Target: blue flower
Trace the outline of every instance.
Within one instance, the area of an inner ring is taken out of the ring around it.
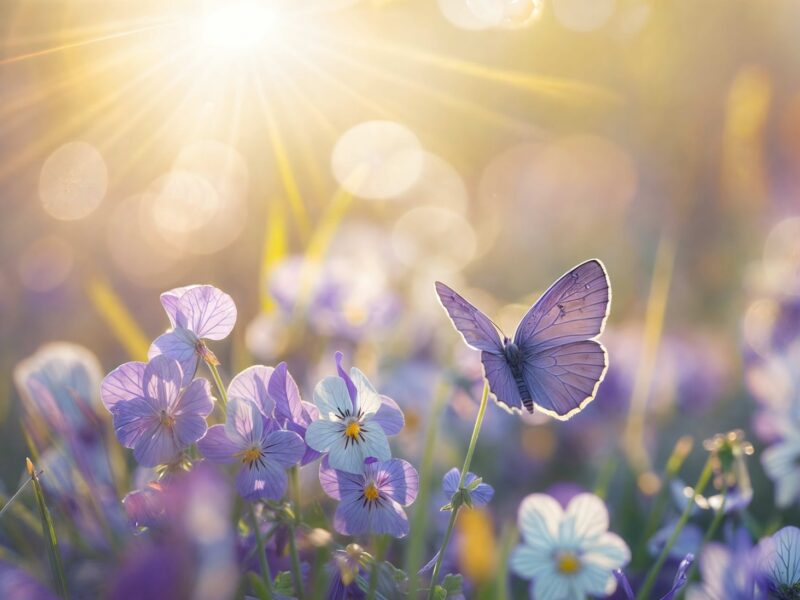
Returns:
[[[780,600],[800,600],[800,529],[793,526],[787,526],[761,542],[758,548],[760,574],[769,590]]]
[[[539,600],[582,600],[588,595],[603,596],[611,594],[616,588],[616,580],[612,572],[628,564],[631,551],[620,537],[608,531],[609,519],[607,509],[599,497],[588,493],[575,496],[564,510],[553,497],[542,494],[530,494],[521,503],[518,514],[518,524],[523,540],[510,557],[510,567],[518,576],[531,580],[530,597]]]
[[[479,507],[487,505],[491,500],[494,493],[493,487],[488,484],[480,482],[475,485],[479,477],[472,472],[468,472],[465,478],[464,487],[470,499],[470,502],[473,507]],[[453,497],[458,490],[458,486],[460,477],[460,470],[454,467],[445,474],[442,481],[442,490],[448,501]]]
[[[699,558],[699,569],[703,584],[690,586],[687,596],[687,600],[754,600],[766,598],[758,587],[756,565],[757,557],[748,532],[742,528],[735,533],[727,545],[714,542],[705,545]]]
[[[800,500],[800,469],[797,464],[800,459],[800,431],[794,431],[785,436],[783,440],[767,448],[761,455],[762,464],[767,475],[775,483],[775,503],[780,508],[785,508]]]
[[[329,464],[335,469],[355,474],[362,474],[366,458],[374,458],[381,462],[392,458],[387,436],[396,434],[402,429],[404,421],[402,413],[394,401],[384,396],[380,396],[361,371],[353,366],[348,377],[341,366],[341,353],[336,353],[339,377],[326,377],[314,389],[314,401],[319,411],[319,419],[310,423],[306,432],[306,442],[312,449],[328,454]]]
[[[672,588],[659,600],[673,600],[675,596],[686,584],[688,580],[688,572],[694,561],[694,555],[690,553],[683,558],[679,565],[674,578]],[[621,569],[616,569],[614,574],[625,596],[629,600],[635,600],[635,596],[628,580],[624,573]]]

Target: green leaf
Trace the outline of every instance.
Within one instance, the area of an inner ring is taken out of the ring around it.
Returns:
[[[278,594],[289,596],[295,593],[291,571],[281,571],[275,576],[274,583],[274,591]]]
[[[462,594],[462,587],[463,577],[459,574],[447,574],[444,579],[442,585],[446,592],[448,597],[456,596]]]
[[[446,590],[441,585],[437,585],[433,587],[432,600],[445,600],[448,594]]]
[[[481,477],[476,477],[467,487],[466,489],[470,491],[474,491],[477,487],[483,483],[483,481]]]

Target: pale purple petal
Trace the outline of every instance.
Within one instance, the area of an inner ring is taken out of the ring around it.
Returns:
[[[445,474],[442,481],[442,487],[445,497],[449,500],[455,493],[458,489],[458,485],[460,480],[460,472],[458,468],[454,467]]]
[[[153,467],[174,461],[182,448],[177,444],[172,431],[167,427],[162,425],[156,421],[155,425],[148,428],[137,442],[134,448],[134,456],[140,465],[148,467]]]
[[[491,500],[494,494],[494,490],[492,486],[485,483],[480,483],[475,489],[470,492],[473,506],[478,507],[486,506]]]
[[[408,519],[402,507],[397,503],[387,499],[365,506],[361,499],[351,497],[341,502],[337,508],[334,519],[334,529],[344,535],[388,534],[397,537],[404,537],[409,531]]]
[[[322,488],[325,493],[333,499],[340,500],[350,497],[360,498],[364,488],[364,476],[337,470],[331,467],[326,457],[321,462],[319,472],[319,477]]]
[[[256,365],[246,369],[234,377],[228,387],[227,393],[230,398],[236,397],[251,400],[259,407],[264,416],[268,417],[272,415],[275,403],[268,393],[268,388],[274,369],[270,367],[260,365]]]
[[[214,407],[214,401],[209,382],[204,379],[196,379],[185,388],[178,401],[175,408],[175,416],[190,413],[203,417],[207,417],[212,411]]]
[[[160,294],[160,300],[163,307],[168,316],[170,323],[173,328],[176,326],[176,317],[179,307],[180,298],[189,290],[199,286],[194,285],[179,287]]]
[[[377,412],[373,416],[371,421],[379,424],[384,431],[386,435],[395,435],[401,431],[405,423],[403,413],[395,401],[388,397],[380,395],[381,405]]]
[[[106,408],[111,411],[118,402],[142,397],[144,393],[143,379],[146,363],[140,362],[127,362],[115,369],[104,378],[101,384],[101,399]]]
[[[274,400],[275,412],[275,417],[281,420],[287,419],[300,424],[307,425],[309,422],[304,422],[304,412],[299,390],[295,381],[289,372],[285,362],[281,362],[275,368],[269,381],[268,390],[269,396]]]
[[[173,427],[173,436],[179,448],[183,449],[196,442],[206,434],[208,427],[204,416],[190,413],[175,416],[175,421]]]
[[[337,372],[339,376],[345,383],[348,391],[349,396],[354,407],[356,406],[357,396],[357,391],[356,386],[342,366],[343,354],[338,351],[335,354],[335,360],[337,367]]]
[[[282,498],[286,491],[288,479],[284,468],[274,462],[267,459],[260,464],[256,462],[243,466],[236,479],[236,489],[241,496],[248,500],[264,499],[269,500],[278,500]]]
[[[300,461],[305,453],[306,448],[305,444],[300,436],[294,432],[282,430],[276,430],[266,435],[262,444],[262,448],[267,460],[275,462],[285,468],[295,465]]]
[[[353,404],[350,398],[345,382],[340,377],[326,377],[316,385],[314,392],[314,402],[319,410],[321,418],[326,419],[334,418],[338,415],[353,414]]]
[[[142,398],[135,398],[117,404],[112,415],[113,425],[120,444],[128,448],[134,448],[139,441],[144,437],[153,426],[159,422],[158,416],[150,402]]]
[[[183,374],[177,360],[162,355],[152,359],[145,368],[143,376],[145,395],[147,399],[152,401],[153,405],[161,409],[172,409],[178,401],[182,386]]]
[[[372,457],[382,462],[391,459],[391,450],[386,435],[381,429],[373,427],[362,427],[364,441],[355,446],[361,451],[362,457],[362,462],[368,458]]]
[[[344,434],[344,425],[338,422],[319,420],[312,422],[306,432],[306,443],[312,448],[320,452],[329,452],[328,457],[331,467],[349,472],[359,474],[363,471],[363,464],[366,457],[362,451],[364,444],[352,444],[346,445],[346,438]]]
[[[304,442],[304,454],[300,461],[300,465],[303,466],[319,458],[322,454],[309,446]],[[295,423],[291,421],[287,421],[285,425],[286,429],[296,433],[304,440],[306,435],[307,429],[305,426]]]
[[[350,378],[355,386],[357,393],[356,404],[356,409],[361,411],[365,414],[373,414],[378,412],[382,404],[381,397],[367,378],[358,368],[352,367],[350,371]]]
[[[481,483],[473,489],[469,491],[473,506],[480,507],[488,504],[493,496],[494,490],[491,486],[485,483]],[[460,472],[458,468],[453,468],[444,475],[443,482],[443,492],[447,499],[449,500],[457,490],[460,477]],[[478,478],[474,473],[468,472],[464,482],[464,487],[468,489],[471,484]]]
[[[257,406],[252,400],[234,397],[229,400],[226,410],[226,422],[224,426],[227,436],[238,445],[242,447],[260,443],[264,429],[264,418]]]
[[[393,459],[383,463],[378,463],[375,472],[375,481],[379,490],[388,497],[404,506],[410,505],[416,498],[419,486],[418,474],[415,468],[405,460],[399,459]]]
[[[183,385],[187,385],[194,377],[198,364],[199,359],[196,349],[197,339],[191,340],[191,333],[183,329],[176,329],[160,336],[151,344],[148,354],[151,361],[160,356],[169,357],[179,362],[183,377]]]
[[[230,463],[237,462],[240,458],[236,455],[245,448],[228,437],[226,433],[224,425],[214,425],[208,429],[206,434],[198,443],[198,448],[201,454],[208,460],[213,463]]]
[[[200,338],[215,340],[221,340],[227,337],[234,327],[237,316],[236,306],[229,295],[210,285],[200,285],[187,290],[180,299],[175,321],[177,326],[186,328],[192,331]]]

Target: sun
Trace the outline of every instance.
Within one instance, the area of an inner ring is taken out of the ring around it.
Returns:
[[[232,54],[240,54],[256,50],[268,41],[276,33],[280,15],[265,2],[247,1],[222,2],[204,11],[199,26],[200,38],[203,44],[215,50]]]

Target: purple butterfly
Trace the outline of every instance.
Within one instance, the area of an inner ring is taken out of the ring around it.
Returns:
[[[522,404],[532,414],[535,405],[544,413],[561,420],[566,420],[581,410],[592,400],[608,366],[606,349],[595,339],[602,331],[609,312],[611,292],[608,277],[603,265],[598,259],[591,259],[573,268],[556,281],[529,310],[519,324],[513,340],[505,336],[491,320],[461,296],[441,282],[435,282],[436,290],[443,306],[468,345],[481,351],[481,358],[490,389],[496,400],[505,404],[512,410],[521,410]]]

